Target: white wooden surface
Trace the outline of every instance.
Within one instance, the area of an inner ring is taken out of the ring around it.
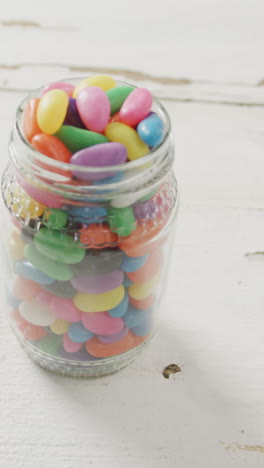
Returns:
[[[27,91],[50,80],[105,71],[150,88],[161,98],[172,118],[176,145],[175,169],[181,192],[181,203],[166,297],[161,306],[162,324],[158,333],[141,358],[128,368],[112,376],[89,380],[73,380],[50,374],[37,367],[23,354],[7,326],[3,312],[0,316],[0,466],[11,468],[122,468],[193,468],[261,468],[264,463],[264,297],[263,292],[264,256],[246,256],[247,252],[264,251],[264,162],[263,151],[264,137],[263,0],[239,0],[164,0],[160,2],[137,0],[130,2],[53,1],[37,2],[25,0],[4,2],[1,6],[0,29],[0,80],[1,170],[7,161],[7,143],[16,107]],[[162,368],[171,363],[179,364],[181,371],[166,380],[162,375]]]

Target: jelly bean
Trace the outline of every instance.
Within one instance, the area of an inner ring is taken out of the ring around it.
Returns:
[[[69,163],[71,158],[71,154],[67,147],[56,137],[52,135],[48,135],[41,133],[34,136],[31,141],[32,146],[38,151],[43,154],[57,161],[65,163]],[[45,164],[41,164],[44,168],[46,168]]]
[[[42,228],[34,235],[35,244],[36,248],[41,254],[46,256],[50,259],[65,264],[70,264],[77,263],[81,262],[85,255],[85,250],[81,248],[79,243],[77,242],[71,237],[65,233],[60,231],[46,228]]]
[[[123,283],[124,273],[120,270],[111,272],[102,274],[103,275],[87,276],[79,276],[72,278],[71,283],[79,292],[94,294],[98,294],[113,290]]]
[[[8,248],[10,255],[13,260],[22,260],[24,257],[24,250],[25,244],[16,231],[13,231],[10,235],[8,239]]]
[[[51,134],[55,133],[59,130],[62,125],[65,118],[68,105],[68,96],[65,91],[58,89],[52,89],[44,94],[40,100],[37,111],[37,121],[40,128],[44,133]]]
[[[114,343],[121,340],[123,338],[128,334],[129,330],[129,328],[123,328],[122,330],[114,334],[110,335],[98,335],[98,337],[97,337],[101,343],[107,344],[110,343]]]
[[[44,205],[49,206],[49,208],[59,208],[63,205],[61,196],[57,196],[53,193],[46,190],[41,189],[27,182],[25,178],[24,179],[21,177],[17,177],[20,185],[31,198]]]
[[[137,225],[136,231],[134,231],[129,237],[121,239],[120,245],[120,249],[124,251],[128,255],[132,257],[136,257],[145,255],[149,253],[163,243],[166,238],[165,236],[158,238],[158,234],[161,230],[163,226],[163,223],[158,224],[152,220]]]
[[[77,322],[70,325],[70,327],[68,331],[68,335],[71,340],[77,343],[83,343],[91,339],[94,335],[93,333],[86,328],[85,328],[81,322]]]
[[[152,309],[140,310],[136,308],[131,305],[129,305],[128,310],[126,314],[123,318],[126,327],[131,328],[133,328],[138,326],[143,323],[147,320],[149,320],[150,317],[152,313]]]
[[[85,327],[89,330],[95,334],[102,335],[111,335],[120,332],[124,327],[124,322],[122,318],[114,318],[108,315],[107,312],[101,312],[97,313],[82,313],[82,322]]]
[[[19,311],[15,309],[15,310],[11,311],[10,316],[22,334],[25,339],[31,341],[39,340],[40,339],[47,335],[47,333],[44,327],[39,326],[31,324],[31,323],[26,320],[20,315]]]
[[[137,300],[131,297],[129,297],[129,301],[135,308],[143,310],[146,309],[151,308],[155,303],[155,297],[156,296],[150,295],[145,298],[141,300]]]
[[[154,201],[151,199],[144,202],[137,202],[133,207],[134,215],[137,220],[142,220],[154,218],[155,216],[156,207]]]
[[[81,312],[75,306],[72,300],[70,299],[63,298],[59,297],[54,297],[50,304],[50,305],[51,310],[55,316],[60,318],[69,322],[77,322],[81,320]]]
[[[85,224],[92,224],[100,222],[106,219],[107,215],[107,211],[105,207],[101,206],[67,206],[66,208],[68,212],[71,216],[75,222],[79,222]]]
[[[136,228],[136,222],[133,211],[132,206],[120,208],[110,207],[108,210],[108,222],[112,232],[116,232],[119,236],[123,236],[125,237],[130,235]]]
[[[60,335],[67,333],[70,325],[71,324],[67,321],[59,318],[60,319],[56,319],[50,326],[51,331],[55,334]]]
[[[149,334],[151,330],[153,325],[151,320],[149,319],[147,320],[135,327],[131,329],[131,332],[136,335],[140,337],[144,337]]]
[[[140,198],[140,202],[144,202],[155,196],[155,195],[159,189],[160,188],[153,190],[152,190],[142,197]]]
[[[116,247],[118,243],[118,238],[117,234],[112,232],[108,225],[105,223],[100,224],[91,224],[86,228],[82,228],[80,231],[80,242],[85,245],[86,248],[90,248],[99,249],[107,247]]]
[[[106,94],[102,89],[94,86],[84,88],[79,92],[76,101],[78,110],[82,121],[89,130],[100,133],[103,132],[108,122],[110,115],[110,103]]]
[[[22,317],[29,322],[35,325],[43,326],[47,326],[54,322],[56,318],[49,307],[45,304],[39,302],[33,299],[33,300],[23,302],[19,306],[19,311]]]
[[[130,257],[124,254],[121,266],[121,269],[126,272],[134,272],[138,270],[144,265],[147,260],[148,256],[146,255],[139,257]]]
[[[73,155],[71,158],[70,163],[80,166],[98,167],[113,166],[117,165],[122,164],[126,161],[127,157],[127,151],[124,145],[117,143],[110,142],[100,144],[81,150]],[[73,173],[75,177],[83,179],[94,180],[98,180],[108,178],[115,174],[109,171],[83,172],[78,171],[74,170]]]
[[[148,116],[137,125],[137,131],[141,139],[149,146],[153,147],[159,145],[162,141],[164,137],[165,133],[165,129],[164,124],[160,117],[156,114],[153,113]]]
[[[56,134],[56,135],[66,146],[72,153],[74,153],[88,147],[99,144],[109,142],[109,139],[105,136],[99,133],[93,132],[85,129],[77,128],[73,126],[63,125],[60,129]]]
[[[49,285],[44,285],[44,288],[51,293],[55,295],[63,298],[67,298],[69,299],[73,297],[77,292],[72,286],[70,282],[71,281],[55,281],[55,282]]]
[[[96,275],[108,273],[121,269],[120,268],[123,256],[122,252],[118,250],[106,250],[98,253],[98,251],[92,252],[87,251],[87,253],[85,257],[81,263],[72,266],[72,270],[75,276],[81,276]]]
[[[83,123],[81,119],[77,108],[76,99],[72,98],[69,98],[68,108],[64,122],[64,125],[68,125],[80,128],[85,129],[85,125]]]
[[[125,294],[125,295],[121,302],[115,307],[108,311],[108,313],[111,317],[116,318],[122,317],[126,314],[128,306],[129,300],[129,298],[127,294]]]
[[[35,135],[41,132],[40,128],[37,122],[37,110],[39,105],[40,99],[38,98],[32,98],[27,102],[26,107],[23,114],[23,121],[22,126],[23,132],[27,140],[30,142],[34,135]]]
[[[37,300],[48,305],[50,305],[51,302],[54,297],[54,295],[52,293],[45,289],[41,289],[36,296]]]
[[[88,341],[85,345],[87,352],[93,356],[105,358],[121,354],[126,352],[134,346],[134,340],[133,335],[129,332],[126,336],[117,342],[105,344],[101,343],[99,339],[95,337]]]
[[[54,282],[54,279],[49,276],[42,271],[41,271],[29,261],[25,260],[24,260],[17,262],[15,265],[15,273],[18,275],[41,284],[50,284]],[[26,250],[27,246],[25,249]]]
[[[120,86],[118,87],[114,87],[106,92],[107,95],[110,102],[111,110],[111,115],[114,114],[119,111],[122,105],[128,96],[134,89],[134,87],[128,86]]]
[[[55,82],[50,83],[44,87],[41,93],[41,97],[42,96],[51,90],[58,89],[63,91],[70,97],[71,97],[75,88],[72,84],[64,82],[57,81]]]
[[[127,149],[128,160],[134,160],[144,156],[149,152],[149,148],[140,138],[135,130],[127,125],[118,122],[114,122],[108,124],[105,129],[105,134],[108,139],[113,142],[118,142],[123,144]]]
[[[47,220],[46,222],[47,226],[53,229],[58,229],[58,230],[62,229],[67,225],[68,219],[68,214],[66,211],[59,209],[50,209],[45,216],[43,221]]]
[[[48,335],[41,340],[38,344],[38,347],[41,351],[53,356],[57,356],[59,349],[61,345],[61,338],[59,335],[53,334],[52,335]]]
[[[111,76],[105,75],[95,75],[97,76],[92,76],[88,78],[82,80],[76,87],[72,96],[76,98],[81,90],[87,87],[95,86],[102,89],[102,90],[106,91],[116,86],[116,82],[115,81]]]
[[[34,219],[37,217],[41,217],[43,214],[46,207],[43,205],[38,203],[23,192],[20,192],[16,194],[12,204],[12,210],[13,214],[18,214],[21,218],[26,219],[26,218],[30,219]]]
[[[122,122],[133,127],[146,117],[149,113],[151,109],[152,103],[152,95],[147,89],[143,88],[135,88],[129,95],[126,99],[122,106],[120,110],[120,118]]]
[[[121,113],[117,112],[111,116],[109,120],[109,123],[120,122],[120,114]]]
[[[159,281],[160,277],[159,273],[154,276],[148,281],[143,283],[135,283],[130,286],[129,285],[128,293],[129,291],[129,296],[135,299],[139,299],[140,300],[145,298],[150,295],[150,293],[154,290],[157,285]]]
[[[45,277],[48,275],[49,279],[42,283],[45,284],[50,284],[54,282],[54,280],[65,281],[69,280],[73,277],[73,273],[68,265],[64,263],[60,263],[47,257],[43,254],[38,251],[33,245],[27,245],[24,250],[25,256],[36,268],[40,270]],[[36,278],[35,281],[40,282]],[[34,279],[33,277],[28,279]]]
[[[145,282],[149,280],[158,272],[159,272],[162,266],[163,261],[163,257],[162,253],[160,249],[153,251],[149,256],[147,260],[141,268],[136,271],[127,273],[128,278],[132,280],[133,282],[137,283],[141,283]]]
[[[15,296],[19,299],[23,301],[27,301],[31,299],[37,295],[41,290],[41,286],[37,283],[33,281],[23,277],[17,277],[15,281],[13,291]]]
[[[72,341],[68,335],[69,334],[65,334],[63,337],[63,346],[66,352],[74,353],[78,352],[81,348],[82,347],[82,343],[79,343]]]
[[[78,361],[86,361],[84,362],[91,361],[97,361],[101,359],[96,357],[92,356],[86,351],[85,347],[82,347],[80,350],[74,353],[67,352],[65,349],[60,349],[58,355],[60,357],[64,359]]]
[[[121,285],[115,289],[105,293],[97,294],[77,293],[73,300],[76,307],[80,310],[84,312],[96,313],[99,312],[109,310],[117,306],[122,300],[124,296],[125,292],[124,287]]]
[[[131,286],[129,285],[133,284],[133,281],[128,278],[127,275],[125,275],[123,283],[123,286],[126,287]]]

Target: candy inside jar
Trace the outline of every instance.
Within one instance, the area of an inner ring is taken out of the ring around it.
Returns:
[[[157,325],[160,300],[164,285],[170,246],[173,235],[172,229],[177,209],[177,189],[172,167],[174,151],[168,114],[148,90],[119,82],[108,76],[96,76],[85,79],[54,82],[33,93],[20,105],[10,143],[10,162],[2,178],[2,190],[7,219],[6,246],[8,317],[13,330],[26,352],[42,366],[67,375],[84,376],[100,375],[118,370],[132,361],[147,344]]]

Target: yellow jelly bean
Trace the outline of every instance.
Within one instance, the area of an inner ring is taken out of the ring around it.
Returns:
[[[153,291],[159,281],[160,277],[160,274],[158,273],[150,280],[144,283],[135,283],[129,286],[128,290],[129,294],[130,297],[136,300],[142,300],[149,296]]]
[[[105,135],[110,141],[122,143],[127,149],[128,157],[129,160],[135,160],[145,155],[149,152],[148,146],[142,141],[137,133],[133,128],[128,126],[125,124],[117,122],[112,123],[108,124],[105,130]]]
[[[66,115],[68,104],[68,96],[66,92],[59,89],[53,89],[44,94],[40,100],[37,112],[37,121],[39,126],[44,133],[49,134],[54,134],[59,130],[62,125]]]
[[[70,324],[68,321],[58,318],[50,325],[50,328],[52,332],[58,335],[61,335],[67,332],[69,328]]]
[[[105,75],[95,75],[97,76],[92,76],[81,81],[76,87],[73,93],[73,97],[76,98],[80,91],[84,88],[90,86],[95,86],[100,88],[105,91],[106,91],[116,86],[116,82],[111,76]]]
[[[8,249],[10,253],[10,256],[15,260],[22,260],[24,257],[24,250],[25,244],[21,239],[19,235],[16,231],[13,231],[10,235],[9,239],[8,240]]]
[[[125,291],[123,285],[121,285],[116,288],[110,291],[104,293],[98,294],[78,293],[74,296],[73,301],[76,307],[80,310],[84,312],[89,312],[93,313],[98,312],[107,311],[117,306],[121,302],[124,297]]]
[[[38,203],[25,194],[24,193],[21,197],[14,201],[12,207],[12,211],[13,213],[18,215],[22,218],[27,218],[34,219],[37,217],[41,217],[44,212],[46,207],[45,206]]]

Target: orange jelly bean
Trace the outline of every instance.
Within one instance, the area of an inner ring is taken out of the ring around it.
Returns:
[[[27,301],[30,300],[34,297],[40,292],[41,288],[41,286],[33,281],[23,277],[17,277],[15,281],[13,292],[14,296],[18,299],[23,301]]]
[[[93,248],[98,249],[103,248],[107,246],[116,246],[118,241],[118,235],[112,232],[107,224],[104,223],[100,224],[92,224],[87,227],[80,230],[80,242],[85,245],[89,248]]]
[[[36,150],[53,159],[65,163],[69,163],[70,159],[72,155],[66,146],[56,137],[52,135],[48,135],[43,133],[39,133],[32,138],[31,144]]]
[[[19,330],[22,334],[25,339],[31,341],[39,340],[47,335],[45,328],[40,326],[34,325],[25,320],[20,314],[18,310],[14,309],[11,313],[12,318],[16,324]]]
[[[23,116],[23,122],[22,126],[23,132],[26,138],[30,143],[33,137],[33,136],[39,133],[41,133],[41,130],[37,122],[37,111],[40,99],[38,98],[31,98],[33,99],[29,100],[26,106]]]
[[[129,297],[129,302],[135,307],[142,310],[147,309],[153,306],[155,302],[155,296],[153,295],[149,295],[149,296],[145,298],[140,300]]]
[[[112,343],[104,344],[99,341],[97,337],[95,337],[86,342],[86,349],[88,353],[95,357],[103,357],[101,358],[115,356],[126,352],[134,346],[134,336],[129,332],[124,338],[116,342]]]
[[[152,220],[142,224],[138,224],[136,230],[129,236],[123,239],[120,244],[120,249],[124,251],[128,255],[132,257],[136,257],[145,255],[152,252],[158,247],[167,239],[163,236],[162,238],[152,241],[153,238],[155,238],[163,227],[164,224],[159,224],[157,227]]]
[[[163,262],[163,258],[162,253],[160,249],[157,250],[151,253],[149,257],[143,266],[139,269],[133,272],[128,272],[126,273],[129,279],[132,281],[136,283],[142,283],[147,281],[151,279],[161,268]]]

